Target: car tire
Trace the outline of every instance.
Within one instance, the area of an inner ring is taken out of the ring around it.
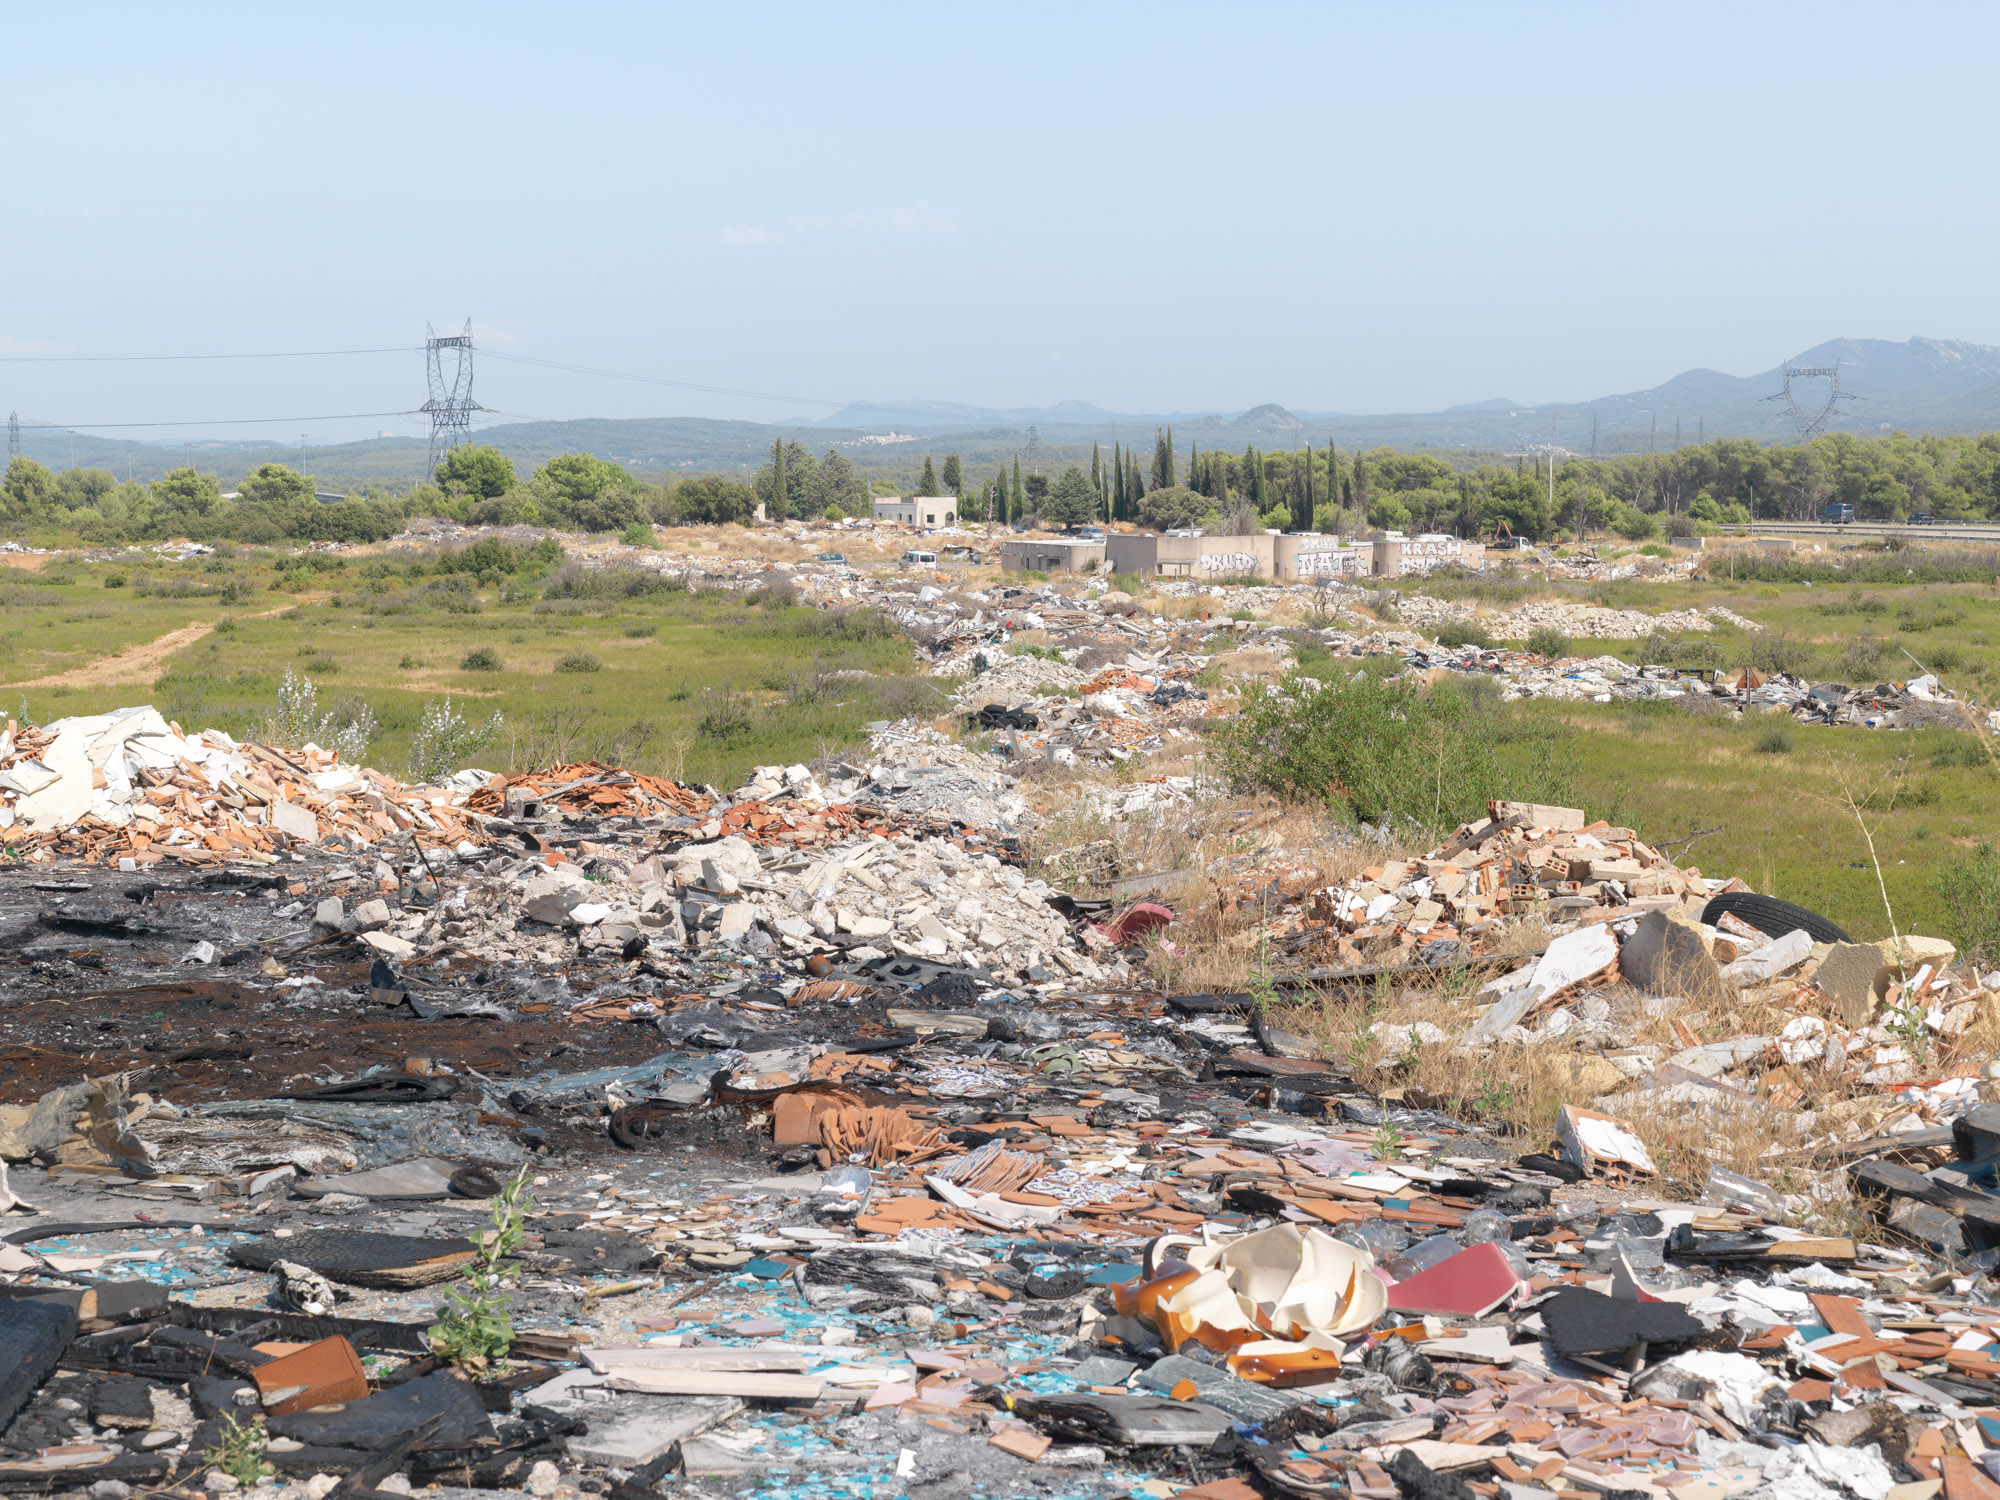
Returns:
[[[1713,926],[1725,912],[1770,937],[1781,937],[1795,930],[1805,930],[1815,943],[1846,943],[1854,941],[1843,929],[1808,909],[1769,896],[1744,892],[1723,894],[1711,898],[1700,915],[1703,923]]]

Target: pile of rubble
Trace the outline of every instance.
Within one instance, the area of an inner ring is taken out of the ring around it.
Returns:
[[[376,1495],[429,1487],[558,1496],[975,1494],[1497,1500],[1638,1494],[1684,1500],[1964,1500],[2000,1480],[2000,1106],[1987,1073],[2000,987],[1935,938],[1868,943],[1572,809],[1504,803],[1421,857],[1382,852],[1350,880],[1254,838],[1259,810],[1220,804],[1230,850],[1205,869],[1055,884],[1024,843],[1061,804],[1115,819],[1169,812],[1185,838],[1216,789],[1185,775],[1050,792],[1009,775],[1008,763],[1163,748],[1226,700],[1195,679],[1246,640],[1283,664],[1297,640],[1249,621],[1163,621],[1098,598],[998,589],[979,599],[921,584],[905,604],[992,750],[908,721],[875,727],[867,756],[760,768],[731,793],[587,763],[417,790],[336,761],[182,732],[142,709],[15,733],[1,762],[11,845],[36,855],[0,885],[5,1087],[0,1129],[0,1490]],[[1140,977],[1176,941],[1183,873],[1261,945],[1256,993],[1160,993]],[[1562,1054],[1572,1088],[1545,1133],[1517,1134],[1469,1095],[1495,1063],[1535,1048]],[[1385,1087],[1367,1059],[1293,1032],[1368,989],[1359,1024],[1399,1057],[1444,1056],[1449,1085]],[[1766,1155],[1724,1171],[1709,1140],[1740,1116],[1783,1123]],[[1333,630],[1350,654],[1408,649],[1392,635]]]
[[[1534,601],[1508,609],[1494,609],[1418,594],[1403,594],[1396,598],[1396,614],[1412,625],[1429,628],[1451,621],[1477,624],[1499,639],[1524,640],[1536,629],[1551,628],[1569,637],[1592,639],[1643,639],[1656,633],[1708,633],[1718,620],[1741,629],[1756,630],[1762,628],[1721,606],[1654,613],[1556,601]]]
[[[479,835],[461,807],[463,793],[405,785],[379,772],[342,764],[337,754],[309,745],[296,753],[235,739],[215,729],[189,736],[150,707],[135,707],[36,727],[9,722],[0,737],[0,848],[31,863],[69,855],[130,870],[167,861],[207,866],[235,858],[268,865],[286,851],[335,834],[357,850],[389,839],[412,839],[450,848]]]

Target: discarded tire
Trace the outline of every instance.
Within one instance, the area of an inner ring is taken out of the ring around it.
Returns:
[[[1841,928],[1808,909],[1768,896],[1745,892],[1713,896],[1704,908],[1700,920],[1712,926],[1726,912],[1770,937],[1781,937],[1795,930],[1804,930],[1816,942],[1853,942],[1852,938]]]

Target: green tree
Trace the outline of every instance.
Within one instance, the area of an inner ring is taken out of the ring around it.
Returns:
[[[1103,477],[1103,467],[1101,461],[1100,443],[1094,441],[1089,478],[1093,484],[1101,489]]]
[[[1121,444],[1114,443],[1112,512],[1113,520],[1126,521],[1131,519],[1127,498],[1124,457]]]
[[[1189,528],[1218,513],[1213,498],[1179,487],[1163,487],[1151,491],[1139,501],[1137,518],[1147,526],[1162,530]]]
[[[787,480],[785,460],[785,443],[781,437],[773,442],[773,473],[770,496],[767,502],[767,516],[774,520],[784,518],[790,511],[790,490]]]
[[[310,477],[302,475],[285,465],[266,463],[257,467],[240,483],[239,490],[242,502],[246,504],[263,505],[312,502],[315,496],[314,483]]]
[[[434,476],[439,488],[451,493],[454,485],[462,493],[488,499],[496,498],[515,488],[517,481],[515,468],[510,458],[489,445],[461,445],[450,450],[437,468]]]
[[[1044,511],[1045,503],[1050,491],[1050,478],[1045,474],[1033,474],[1028,476],[1025,482],[1025,509],[1039,515]]]
[[[1057,479],[1042,508],[1044,518],[1052,525],[1067,527],[1086,525],[1099,519],[1098,488],[1080,466],[1068,465]]]
[[[1025,496],[1019,455],[1015,454],[1013,462],[1012,481],[1010,503],[1010,515],[1012,520],[1019,521],[1025,514]]]
[[[684,480],[673,492],[672,501],[675,518],[680,524],[704,524],[749,523],[754,516],[757,499],[755,491],[748,485],[714,476]]]
[[[104,497],[113,491],[117,483],[114,475],[107,470],[91,468],[73,468],[61,472],[56,478],[56,499],[66,509],[97,508]]]
[[[821,509],[828,505],[837,505],[847,514],[866,515],[870,509],[868,488],[850,459],[830,447],[818,465],[815,490],[810,497],[811,505]]]
[[[17,455],[10,460],[0,487],[0,496],[4,496],[6,512],[10,519],[44,514],[58,491],[55,476],[47,467],[24,455]]]
[[[942,471],[942,482],[945,490],[955,497],[961,497],[963,490],[963,475],[960,457],[957,453],[947,454]]]
[[[915,493],[919,496],[936,496],[939,492],[939,486],[931,455],[926,455]]]
[[[156,512],[163,516],[178,519],[205,517],[213,513],[221,503],[221,489],[214,476],[201,474],[191,466],[173,470],[151,485],[150,490]]]
[[[622,466],[584,453],[570,452],[554,456],[535,473],[531,481],[538,491],[559,504],[568,505],[597,499],[614,487],[631,484],[630,476]]]

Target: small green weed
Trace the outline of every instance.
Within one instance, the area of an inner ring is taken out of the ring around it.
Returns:
[[[439,1358],[481,1374],[491,1362],[505,1358],[512,1344],[511,1295],[503,1287],[514,1268],[507,1263],[524,1244],[527,1220],[534,1208],[528,1185],[528,1169],[524,1166],[494,1199],[489,1228],[479,1239],[479,1248],[466,1276],[465,1284],[449,1291],[428,1339]]]

